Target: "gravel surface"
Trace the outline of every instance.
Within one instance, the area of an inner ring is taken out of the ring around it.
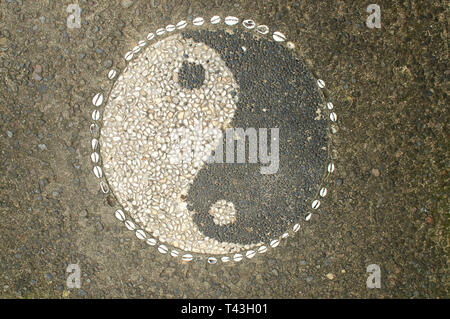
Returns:
[[[9,0],[0,2],[0,144],[0,296],[4,298],[279,298],[448,298],[448,211],[448,88],[447,7],[444,1],[378,2],[382,11],[381,29],[369,29],[365,25],[367,4],[349,1],[265,1],[255,6],[254,1],[81,1],[81,27],[72,29],[67,27],[69,1],[29,1]],[[264,255],[236,263],[210,265],[205,262],[184,263],[145,244],[114,218],[113,211],[117,204],[113,196],[103,194],[93,173],[90,155],[92,96],[111,87],[106,77],[110,68],[121,70],[126,65],[123,56],[151,31],[183,19],[191,21],[199,15],[209,19],[213,15],[249,18],[285,33],[316,78],[326,81],[327,98],[334,103],[338,120],[332,128],[336,172],[318,212],[298,233]],[[381,270],[381,289],[368,289],[366,268],[369,264],[378,264]],[[78,264],[81,272],[81,289],[69,289],[66,285],[68,264]]]

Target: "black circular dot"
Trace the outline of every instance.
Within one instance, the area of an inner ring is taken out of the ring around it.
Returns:
[[[203,84],[205,79],[205,71],[202,65],[190,62],[184,61],[180,70],[178,78],[181,86],[188,89],[196,89],[200,88]]]

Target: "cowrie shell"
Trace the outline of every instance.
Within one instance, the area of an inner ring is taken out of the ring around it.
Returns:
[[[239,21],[240,20],[236,17],[232,16],[227,16],[224,20],[225,24],[229,25],[230,26],[236,25]]]
[[[217,259],[214,257],[209,257],[208,259],[208,263],[213,264],[217,263]]]
[[[93,163],[97,163],[99,161],[99,157],[100,158],[98,153],[97,152],[93,152],[91,155],[91,159]]]
[[[100,112],[98,110],[94,110],[92,113],[92,118],[94,121],[98,121],[100,118]]]
[[[123,211],[119,209],[120,210],[116,210],[115,215],[115,216],[118,220],[123,222],[125,219],[125,215]]]
[[[101,167],[97,166],[94,166],[93,171],[94,171],[94,175],[98,178],[101,178],[102,176],[102,171]]]
[[[94,152],[97,148],[98,146],[98,140],[95,138],[94,137],[91,141],[91,147]]]
[[[131,60],[133,56],[133,52],[131,51],[130,51],[126,53],[124,57],[126,61],[130,61]]]
[[[335,165],[332,163],[331,162],[328,166],[328,172],[332,173],[332,171],[333,173],[335,169]]]
[[[269,31],[269,27],[265,25],[260,25],[256,27],[256,31],[259,33],[264,35],[268,33]]]
[[[256,25],[254,21],[249,19],[242,21],[243,26],[248,29],[252,29],[255,28]]]
[[[231,259],[231,258],[227,256],[223,256],[221,259],[222,262],[225,263],[230,261]]]
[[[318,209],[320,205],[320,201],[318,200],[314,200],[311,206],[312,206],[313,209]]]
[[[258,249],[258,253],[265,253],[267,251],[267,247],[265,246],[260,246]]]
[[[109,188],[107,184],[105,182],[101,181],[100,183],[100,187],[103,193],[107,194],[109,192]]]
[[[273,33],[273,39],[277,42],[282,42],[286,40],[286,38],[284,34],[280,32],[277,31]]]
[[[293,227],[293,231],[296,232],[300,229],[300,225],[299,224],[295,224]]]
[[[155,33],[149,33],[146,38],[148,39],[146,40],[150,40],[149,41],[153,39],[155,35],[153,34]]]
[[[337,121],[337,117],[336,113],[332,112],[331,114],[330,112],[330,119],[332,122],[336,122]]]
[[[321,197],[325,197],[327,193],[327,189],[325,187],[321,189],[319,193]]]
[[[156,33],[156,35],[160,36],[164,34],[165,33],[165,29],[163,28],[159,28],[161,29],[157,29],[155,33]]]
[[[193,256],[190,254],[186,254],[182,256],[182,260],[185,261],[191,261],[193,260]]]
[[[148,244],[152,246],[155,246],[157,243],[156,239],[152,238],[148,238],[150,239],[147,239],[146,243],[147,241],[147,245]]]
[[[93,98],[92,101],[93,105],[98,107],[99,106],[102,104],[103,100],[103,95],[101,93],[97,93]]]
[[[309,221],[311,219],[312,215],[312,213],[307,213],[307,215],[305,217],[305,221]]]
[[[133,54],[134,53],[138,53],[141,49],[142,48],[138,45],[136,46],[132,49]]]
[[[203,25],[204,21],[205,20],[201,17],[198,17],[194,19],[192,23],[194,24],[192,25],[199,26]]]
[[[211,21],[211,24],[216,24],[220,23],[220,19],[221,20],[219,16],[213,16],[210,21]]]
[[[287,233],[285,233],[280,237],[284,239],[288,237],[289,235],[289,233],[285,232]]]
[[[136,231],[136,237],[141,240],[144,240],[146,237],[146,235],[144,231],[140,229]]]
[[[249,259],[253,258],[256,254],[257,253],[253,250],[250,250],[246,252],[246,257]]]
[[[140,47],[144,47],[146,45],[146,41],[144,40],[140,40],[138,43],[138,44]]]
[[[97,133],[98,129],[98,125],[96,123],[92,123],[90,126],[90,132],[93,136],[94,135]]]
[[[171,25],[167,25],[165,29],[166,29],[167,32],[171,32],[175,30],[175,25],[169,24]]]
[[[128,220],[126,220],[125,223],[126,228],[130,230],[135,230],[136,226],[135,225],[132,221]]]
[[[164,245],[160,245],[158,248],[158,251],[163,254],[166,254],[168,252],[168,248]]]
[[[322,79],[318,79],[317,82],[317,83],[319,87],[320,88],[324,88],[325,87],[325,83]]]
[[[171,254],[172,257],[178,257],[179,254],[177,250],[172,250],[170,254]]]
[[[278,246],[280,242],[279,240],[273,240],[270,242],[270,246],[274,248]]]
[[[236,254],[233,256],[233,260],[237,262],[242,260],[243,257],[242,254]]]
[[[329,102],[326,104],[328,109],[331,110],[332,110],[334,106],[332,102]]]
[[[290,49],[294,49],[295,48],[295,44],[293,42],[289,41],[288,43],[287,41],[287,47]]]
[[[182,20],[176,24],[176,28],[178,29],[182,29],[186,27],[187,26],[187,22],[184,20]]]
[[[117,73],[116,71],[112,69],[112,70],[109,71],[108,76],[109,79],[113,79],[117,74]]]

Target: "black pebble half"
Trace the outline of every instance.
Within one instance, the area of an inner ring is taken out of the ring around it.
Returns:
[[[222,31],[195,31],[183,33],[183,37],[192,39],[196,42],[202,42],[217,51],[233,74],[240,87],[238,106],[231,126],[242,128],[279,128],[279,171],[271,175],[260,174],[261,163],[253,164],[206,164],[197,175],[187,196],[188,208],[196,211],[193,220],[204,235],[222,242],[229,242],[243,244],[255,244],[259,242],[266,242],[281,235],[306,212],[313,196],[318,189],[325,170],[327,155],[326,120],[323,116],[320,120],[315,120],[321,99],[314,79],[301,62],[287,48],[266,39],[258,39],[247,32],[235,29],[233,34]],[[211,206],[221,198],[234,203],[237,213],[235,223],[221,226],[214,223],[213,218],[208,212]],[[247,50],[243,51],[243,45]]]

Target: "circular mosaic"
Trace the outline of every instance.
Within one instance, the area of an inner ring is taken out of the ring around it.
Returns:
[[[323,181],[334,171],[334,165],[329,159],[329,122],[337,119],[331,102],[325,103],[319,90],[325,87],[323,80],[315,80],[304,64],[295,54],[294,45],[279,31],[269,35],[269,28],[249,20],[240,21],[234,17],[226,17],[222,26],[220,17],[214,16],[208,25],[202,17],[194,19],[191,26],[185,21],[156,30],[124,56],[128,63],[118,76],[117,70],[110,70],[107,77],[115,81],[109,94],[101,92],[94,96],[92,119],[96,122],[91,130],[95,135],[97,122],[101,123],[100,133],[92,140],[94,173],[101,180],[102,192],[112,192],[122,207],[114,213],[138,238],[158,247],[159,251],[187,261],[206,255],[209,262],[247,259],[278,245],[281,239],[300,229],[300,221],[311,219],[311,211],[320,208],[320,198],[328,193]]]

